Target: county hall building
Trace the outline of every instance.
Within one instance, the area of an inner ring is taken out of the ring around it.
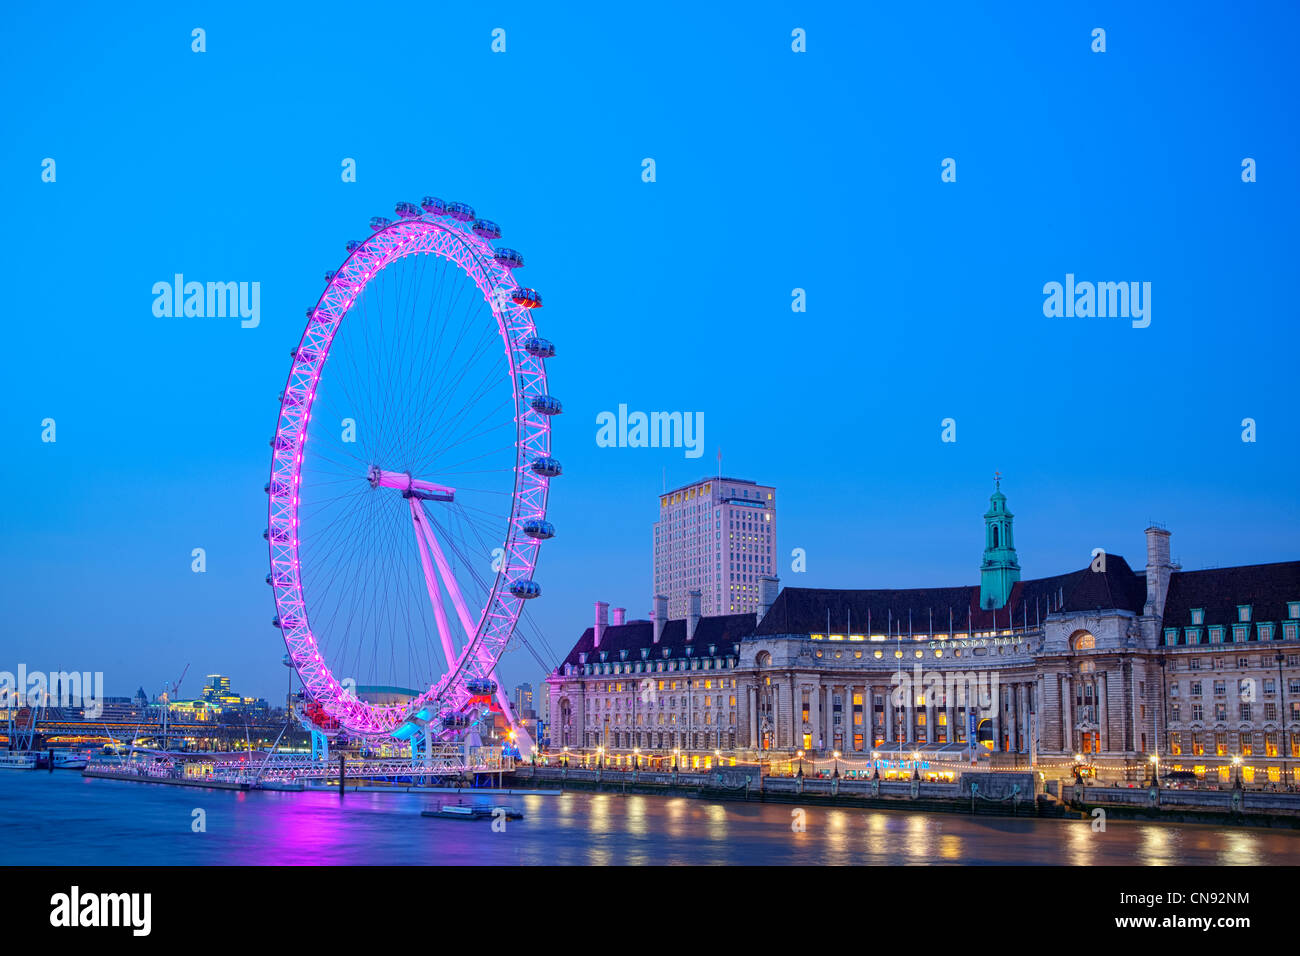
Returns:
[[[1300,561],[1184,572],[1170,560],[1170,531],[1147,527],[1145,567],[1134,568],[1121,556],[1097,551],[1090,566],[1051,577],[1021,580],[1012,516],[1000,487],[989,498],[979,584],[940,588],[838,590],[779,587],[765,526],[774,507],[774,488],[719,477],[665,495],[655,536],[656,586],[681,594],[656,593],[650,620],[627,620],[625,611],[597,601],[595,619],[549,678],[549,754],[592,765],[705,767],[761,762],[777,767],[855,774],[923,767],[932,778],[949,779],[978,754],[995,768],[1036,766],[1133,779],[1148,772],[1259,785],[1296,786],[1300,755]],[[753,502],[723,511],[737,490]],[[733,614],[731,594],[756,596]]]

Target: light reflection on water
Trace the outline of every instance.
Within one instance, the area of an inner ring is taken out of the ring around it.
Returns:
[[[1300,832],[1108,820],[1105,832],[1093,831],[1092,822],[984,817],[752,803],[722,803],[639,795],[568,793],[558,795],[464,796],[464,800],[521,807],[526,816],[493,833],[491,822],[421,818],[420,810],[458,801],[455,795],[349,793],[343,801],[330,793],[230,792],[83,779],[72,773],[11,773],[0,775],[1,864],[345,864],[688,864],[932,864],[936,863],[1097,865],[1116,864],[1300,865]],[[191,832],[194,808],[206,810],[207,833]],[[803,833],[791,827],[795,809],[803,809]]]
[[[1096,838],[1105,834],[1093,830],[1092,821],[1076,821],[1076,826],[1067,827],[1065,837],[1066,845],[1060,862],[1072,866],[1087,866],[1093,863],[1093,850],[1096,844]]]

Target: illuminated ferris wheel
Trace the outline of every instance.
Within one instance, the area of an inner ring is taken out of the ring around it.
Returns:
[[[280,630],[307,697],[346,730],[377,739],[415,721],[431,724],[440,739],[456,736],[493,710],[512,714],[494,672],[525,604],[542,593],[533,576],[541,543],[555,534],[546,517],[549,484],[562,470],[551,454],[551,418],[563,409],[547,391],[546,363],[555,346],[537,335],[533,317],[542,297],[514,280],[524,259],[514,250],[495,246],[501,230],[467,205],[426,197],[420,205],[397,203],[396,218],[374,217],[368,239],[348,243],[348,255],[310,311],[281,396],[268,486],[270,575]],[[533,741],[516,725],[518,747],[527,756]]]

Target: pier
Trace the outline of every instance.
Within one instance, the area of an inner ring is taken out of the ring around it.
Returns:
[[[360,758],[343,753],[330,760],[314,759],[308,755],[267,754],[255,752],[236,754],[138,751],[128,756],[95,758],[83,772],[83,776],[136,782],[234,789],[303,789],[307,784],[351,788],[373,781],[382,781],[433,784],[448,780],[474,779],[483,774],[498,778],[514,770],[515,759],[502,753],[500,748],[447,745],[433,748],[417,762],[400,758]]]

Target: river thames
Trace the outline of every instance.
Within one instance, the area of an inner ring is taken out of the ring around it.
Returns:
[[[491,822],[421,818],[420,811],[458,800],[451,794],[350,793],[342,800],[327,792],[237,792],[87,779],[71,772],[0,772],[0,823],[5,833],[0,860],[5,865],[211,865],[236,864],[635,865],[1051,864],[1062,865],[1300,865],[1300,832],[1110,820],[1105,832],[1095,832],[1089,822],[807,807],[802,832],[793,830],[795,806],[775,804],[727,803],[658,796],[576,793],[477,797],[478,801],[515,806],[526,814],[494,833]],[[192,830],[201,810],[207,832]]]

